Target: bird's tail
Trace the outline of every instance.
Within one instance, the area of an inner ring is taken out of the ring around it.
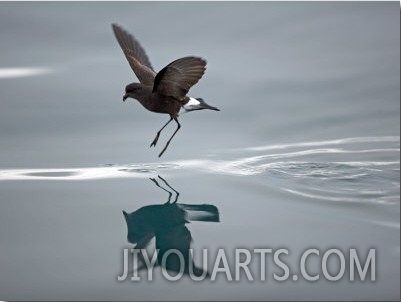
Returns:
[[[206,109],[208,109],[217,111],[221,111],[219,109],[206,103],[202,98],[190,98],[190,99],[183,107],[187,112],[190,111]]]
[[[200,109],[208,109],[218,111],[219,111],[221,110],[216,107],[210,105],[205,102],[204,101],[202,98],[196,98],[196,100],[200,102],[200,107],[203,107]]]

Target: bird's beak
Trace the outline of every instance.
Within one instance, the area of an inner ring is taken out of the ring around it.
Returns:
[[[123,101],[125,101],[129,96],[126,94],[123,96]]]

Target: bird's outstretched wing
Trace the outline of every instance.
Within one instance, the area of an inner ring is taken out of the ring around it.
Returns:
[[[132,69],[141,83],[145,85],[151,86],[153,85],[156,74],[152,67],[148,57],[145,51],[138,41],[130,34],[117,24],[112,24],[112,28],[116,38],[126,57]]]
[[[158,73],[155,78],[153,88],[153,92],[156,92],[162,95],[174,97],[179,100],[183,99],[186,95],[191,87],[197,83],[203,75],[205,71],[206,61],[198,57],[189,56],[176,60],[169,64]]]

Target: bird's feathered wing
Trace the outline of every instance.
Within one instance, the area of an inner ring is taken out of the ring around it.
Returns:
[[[169,64],[158,73],[155,78],[153,88],[153,92],[156,92],[162,95],[173,97],[181,101],[186,95],[191,87],[197,83],[200,80],[204,73],[206,68],[206,61],[201,58],[189,56],[176,60]]]
[[[156,73],[153,68],[145,51],[138,41],[130,34],[117,24],[112,24],[112,28],[116,38],[126,57],[132,69],[139,80],[143,84],[149,86],[153,86],[154,81]]]

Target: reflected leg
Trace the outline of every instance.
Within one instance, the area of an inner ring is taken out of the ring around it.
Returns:
[[[173,188],[168,184],[166,180],[164,180],[159,174],[158,176],[166,185],[167,186],[176,193],[176,195],[175,199],[173,203],[176,203],[180,194],[180,193]]]
[[[172,196],[172,192],[171,192],[160,186],[156,180],[157,179],[151,178],[149,179],[154,182],[156,185],[157,186],[165,191],[169,194],[168,201],[167,200],[166,204],[170,203],[171,198]]]

